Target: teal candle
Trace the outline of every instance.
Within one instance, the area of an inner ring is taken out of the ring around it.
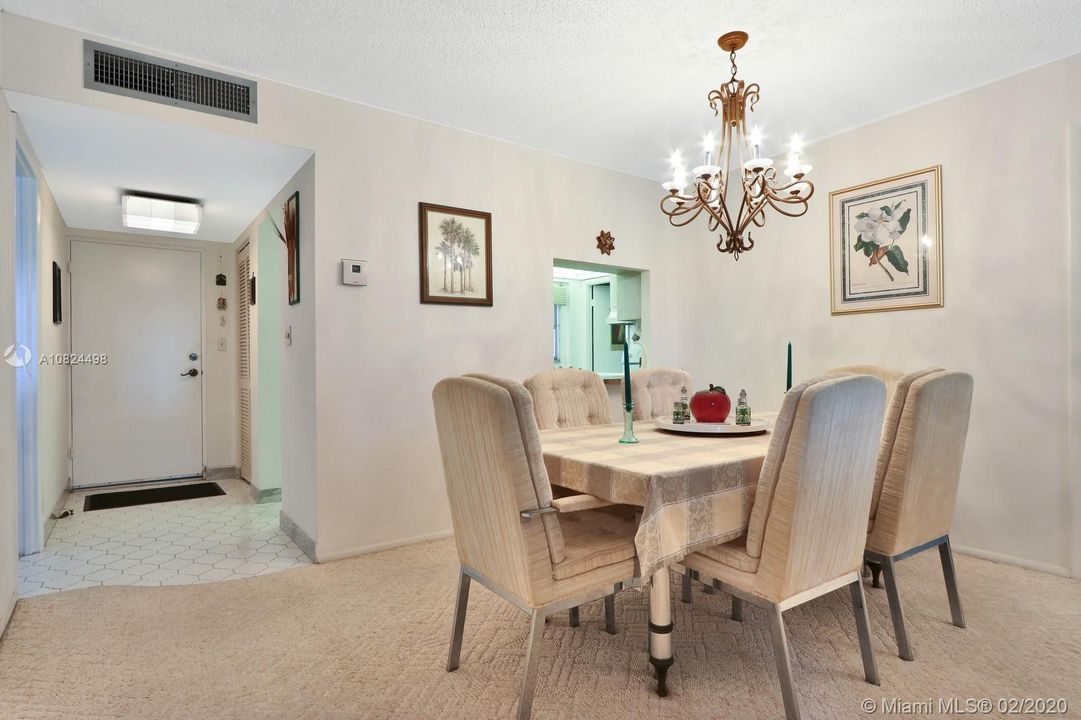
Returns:
[[[791,389],[792,385],[792,345],[790,341],[787,346],[787,362],[786,385],[786,392]]]
[[[629,328],[624,325],[624,342],[623,353],[624,375],[624,401],[625,409],[630,410],[632,403],[630,376],[629,345]]]

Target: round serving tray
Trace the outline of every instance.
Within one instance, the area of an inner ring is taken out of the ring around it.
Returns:
[[[759,434],[768,431],[770,424],[770,420],[759,418],[752,418],[750,425],[737,425],[733,422],[717,423],[702,423],[694,422],[679,424],[673,423],[670,416],[662,416],[654,420],[657,427],[664,430],[679,433],[701,435],[744,435]]]

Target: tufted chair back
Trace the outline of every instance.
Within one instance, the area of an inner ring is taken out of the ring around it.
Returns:
[[[683,370],[665,368],[653,368],[631,372],[632,397],[634,406],[633,414],[635,420],[649,420],[672,413],[673,403],[680,400],[683,388],[691,389],[691,376]]]
[[[603,381],[596,373],[578,369],[558,368],[540,372],[524,381],[524,385],[532,397],[538,429],[546,429],[608,424],[612,422],[609,406],[608,394]]]

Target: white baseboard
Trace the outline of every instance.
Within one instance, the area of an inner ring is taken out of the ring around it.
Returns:
[[[395,548],[418,543],[448,538],[454,534],[451,529],[434,533],[370,545],[346,549],[327,553],[323,553],[316,550],[317,562],[323,563]]]
[[[958,553],[982,559],[1021,567],[1037,571],[1065,577],[1072,577],[1071,572],[1068,568],[1003,554],[965,546],[953,545],[952,549]]]
[[[17,601],[17,594],[12,594],[10,597],[0,600],[0,626],[0,638],[1,640],[6,630]]]

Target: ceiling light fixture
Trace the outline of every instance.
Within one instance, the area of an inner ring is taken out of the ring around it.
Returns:
[[[778,179],[772,159],[762,156],[762,131],[757,125],[748,133],[745,114],[759,101],[759,84],[737,80],[736,52],[746,44],[748,35],[740,30],[721,35],[717,44],[730,53],[731,79],[708,94],[709,106],[722,118],[719,144],[711,132],[703,139],[704,164],[693,168],[691,187],[687,188],[687,175],[681,152],[677,149],[670,158],[674,178],[662,185],[667,192],[661,201],[661,208],[673,226],[684,227],[705,211],[710,232],[720,230],[717,249],[738,259],[740,253],[753,249],[754,241],[748,229],[751,222],[757,227],[764,227],[767,208],[771,207],[785,216],[798,217],[806,213],[814,187],[805,177],[813,167],[802,160],[802,141],[797,133],[792,136],[785,173],[789,180]],[[729,181],[735,179],[734,192],[742,191],[742,197],[728,198]],[[738,201],[738,210],[734,215],[729,208],[729,200]]]
[[[122,220],[125,227],[148,230],[186,234],[194,234],[199,230],[202,214],[201,205],[196,201],[164,196],[159,196],[136,193],[124,193],[122,197]]]

